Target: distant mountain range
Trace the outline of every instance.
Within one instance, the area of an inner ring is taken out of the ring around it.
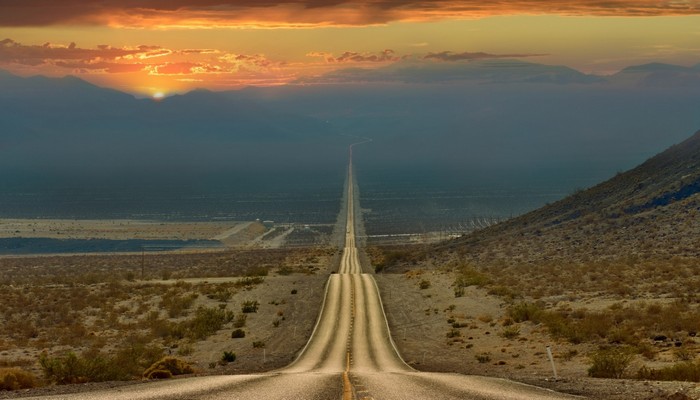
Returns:
[[[431,62],[411,60],[404,60],[382,68],[374,69],[365,69],[357,68],[341,69],[318,77],[300,79],[297,83],[334,83],[391,82],[420,83],[462,82],[497,83],[532,83],[583,84],[605,82],[603,78],[597,76],[584,74],[568,67],[544,65],[514,60],[490,60],[447,62]]]
[[[318,77],[302,78],[297,83],[345,84],[350,83],[423,83],[468,82],[486,84],[544,83],[561,84],[601,84],[648,87],[666,87],[697,86],[700,82],[700,64],[689,67],[658,63],[653,63],[628,67],[611,76],[602,76],[583,73],[569,67],[546,65],[511,59],[488,59],[484,60],[449,62],[428,62],[420,60],[403,60],[388,66],[374,69],[362,68],[350,68],[337,70]]]
[[[700,235],[700,131],[688,139],[651,158],[637,167],[589,189],[580,191],[557,202],[508,221],[453,241],[440,247],[481,259],[491,259],[494,252],[510,255],[514,259],[523,262],[537,262],[557,260],[574,262],[583,260],[632,257],[637,259],[685,257],[700,257],[698,242]]]
[[[641,87],[672,88],[685,88],[693,90],[700,88],[700,64],[690,67],[686,67],[660,63],[651,63],[643,65],[628,67],[609,78],[610,81],[620,84],[626,84]]]
[[[568,68],[503,59],[466,62],[442,62],[405,60],[384,68],[343,70],[292,85],[221,92],[198,90],[156,101],[101,88],[77,78],[19,77],[0,70],[0,203],[3,195],[14,195],[19,206],[26,203],[21,196],[55,188],[72,193],[102,187],[116,188],[121,193],[165,192],[171,188],[189,188],[192,197],[223,190],[239,192],[299,190],[312,195],[322,187],[333,187],[340,194],[349,144],[364,136],[374,139],[354,152],[360,185],[385,190],[420,190],[428,185],[435,191],[518,193],[548,193],[550,198],[593,185],[620,170],[628,169],[700,127],[700,92],[695,85],[700,68],[651,64],[628,68],[610,77],[591,76]],[[516,195],[511,206],[485,207],[487,214],[501,217],[532,208],[520,206]],[[50,203],[36,209],[52,210]],[[72,203],[79,211],[82,199]],[[429,204],[436,210],[443,205]]]
[[[243,99],[234,99],[224,93],[198,90],[157,101],[150,99],[137,99],[128,94],[95,86],[75,77],[49,78],[38,76],[24,79],[2,71],[0,78],[0,148],[4,149],[0,165],[15,169],[44,170],[67,169],[77,173],[86,169],[111,171],[137,169],[146,174],[151,170],[179,172],[198,169],[202,172],[250,167],[265,168],[280,159],[303,165],[308,159],[329,160],[320,149],[325,149],[332,155],[344,154],[347,140],[337,135],[326,123],[310,117],[280,112]]]

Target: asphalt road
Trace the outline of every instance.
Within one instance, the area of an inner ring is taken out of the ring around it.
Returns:
[[[198,377],[130,386],[104,391],[55,396],[49,398],[82,400],[93,399],[137,400],[156,399],[344,399],[524,399],[532,400],[576,398],[547,390],[501,379],[453,374],[424,373],[414,370],[402,360],[391,338],[381,299],[373,276],[362,272],[356,248],[352,161],[350,157],[347,193],[347,225],[344,252],[338,273],[330,276],[327,284],[323,307],[312,336],[298,358],[286,368],[266,374]]]

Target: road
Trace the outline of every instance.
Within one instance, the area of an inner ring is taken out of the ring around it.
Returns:
[[[330,275],[326,288],[323,307],[311,337],[297,359],[285,368],[267,374],[200,377],[130,386],[105,391],[56,396],[51,398],[76,400],[99,399],[131,400],[172,399],[201,399],[205,400],[224,399],[335,399],[398,399],[520,399],[525,400],[570,399],[574,397],[502,379],[454,374],[426,373],[415,371],[402,360],[392,340],[376,282],[371,274],[363,273],[356,246],[354,200],[354,182],[351,150],[348,171],[346,205],[347,219],[344,251],[338,273]]]

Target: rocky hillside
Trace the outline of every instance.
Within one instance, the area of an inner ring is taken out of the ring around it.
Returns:
[[[460,254],[474,260],[488,263],[492,261],[531,262],[560,260],[579,261],[630,258],[652,259],[678,257],[700,257],[700,136],[700,131],[690,138],[668,149],[633,169],[589,189],[578,192],[562,200],[509,221],[441,245],[437,249]]]

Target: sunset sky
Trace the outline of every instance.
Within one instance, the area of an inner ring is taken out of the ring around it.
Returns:
[[[372,0],[346,1],[338,0],[3,0],[0,4],[0,67],[23,76],[40,74],[52,76],[75,75],[94,83],[143,96],[166,95],[199,87],[217,90],[233,89],[249,85],[274,85],[349,67],[373,68],[399,62],[460,62],[488,58],[518,58],[545,64],[566,65],[587,73],[612,74],[627,66],[653,62],[671,63],[689,66],[700,63],[700,0],[676,0],[668,1],[530,0],[487,2],[471,0],[417,1]]]

